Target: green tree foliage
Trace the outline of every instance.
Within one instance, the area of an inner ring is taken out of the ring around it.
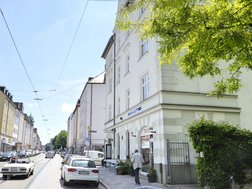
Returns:
[[[189,135],[192,141],[194,147],[198,153],[201,152],[205,156],[198,158],[197,163],[198,179],[201,186],[207,185],[215,189],[225,189],[229,188],[230,184],[230,177],[233,176],[235,182],[242,186],[247,183],[251,183],[251,174],[249,178],[246,174],[246,171],[252,168],[252,132],[245,130],[240,129],[227,123],[216,123],[212,121],[208,121],[201,119],[202,120],[191,123],[189,129]]]
[[[146,38],[157,38],[160,46],[159,50],[161,63],[171,63],[175,61],[184,74],[192,78],[199,76],[201,77],[208,75],[217,78],[218,82],[215,83],[215,89],[210,93],[220,96],[226,93],[230,93],[237,92],[241,86],[241,80],[240,76],[243,71],[252,69],[252,0],[154,0],[135,0],[134,2],[122,8],[117,20],[117,25],[119,29],[132,29],[136,31]],[[147,18],[133,20],[130,13],[142,7],[147,7],[151,13]]]
[[[49,143],[48,142],[45,146],[45,150],[48,151],[53,150],[51,148],[51,144]]]
[[[67,140],[67,131],[63,130],[57,135],[56,135],[52,141],[52,145],[54,146],[54,149],[59,149],[63,148],[62,149],[66,148]]]

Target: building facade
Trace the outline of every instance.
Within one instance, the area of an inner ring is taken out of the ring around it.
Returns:
[[[105,153],[112,158],[124,160],[132,156],[135,149],[139,149],[143,156],[145,161],[145,165],[142,170],[144,175],[150,165],[157,170],[158,176],[158,181],[164,183],[197,183],[196,168],[196,161],[198,157],[193,148],[188,136],[188,125],[195,120],[199,119],[203,116],[207,119],[215,121],[227,121],[232,124],[238,125],[240,122],[240,111],[237,95],[227,95],[222,98],[212,97],[206,96],[213,88],[213,79],[209,78],[198,78],[190,80],[183,75],[178,69],[176,64],[166,65],[160,65],[158,58],[158,45],[156,41],[149,39],[148,40],[142,39],[132,31],[119,31],[115,26],[114,33],[109,40],[102,55],[106,62],[105,70],[106,74],[106,82],[105,105],[106,109],[105,118],[106,144],[110,153]],[[144,8],[131,15],[140,21],[148,12]],[[119,1],[119,6],[129,3],[128,1]]]
[[[32,116],[31,115],[29,116],[24,113],[23,112],[23,103],[19,102],[15,102],[12,100],[12,96],[8,90],[7,91],[6,87],[0,86],[0,151],[7,151],[14,150],[18,151],[22,149],[31,149],[33,144],[33,137],[34,121]]]
[[[105,102],[104,98],[105,94],[105,76],[104,72],[94,77],[89,78],[77,103],[76,107],[74,111],[71,115],[68,122],[69,134],[68,139],[69,145],[68,143],[68,148],[72,146],[76,149],[73,153],[82,154],[86,150],[92,150],[103,151],[105,134],[104,130],[105,114]]]

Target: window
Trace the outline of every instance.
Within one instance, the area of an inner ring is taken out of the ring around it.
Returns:
[[[91,168],[95,168],[96,167],[94,161],[82,160],[73,160],[72,163],[72,167],[78,167]]]
[[[143,14],[146,8],[147,7],[140,7],[139,12],[139,16],[140,18]]]
[[[109,78],[108,83],[108,93],[109,95],[112,91],[112,78]]]
[[[127,30],[126,33],[126,38],[128,38],[130,34],[130,30]]]
[[[130,90],[129,88],[126,92],[126,109],[128,110],[130,107]]]
[[[120,49],[121,45],[121,37],[119,31],[117,34],[117,43],[118,51]]]
[[[149,96],[149,76],[150,75],[146,74],[141,78],[141,88],[142,100],[144,100],[148,98]]]
[[[127,6],[128,8],[129,4],[134,3],[135,0],[126,0],[125,5],[126,8]]]
[[[112,119],[112,107],[113,106],[109,105],[108,112],[108,118],[109,120]]]
[[[120,112],[120,96],[117,100],[117,113],[119,116]]]
[[[148,44],[146,40],[142,39],[141,38],[140,45],[140,59],[143,55],[144,56],[145,53],[148,52]]]
[[[108,56],[108,58],[106,60],[106,66],[109,67],[113,61],[113,58],[111,52]]]
[[[126,57],[125,70],[125,76],[130,70],[130,57],[129,53]]]
[[[119,64],[117,67],[117,84],[119,84],[120,83],[121,71]]]

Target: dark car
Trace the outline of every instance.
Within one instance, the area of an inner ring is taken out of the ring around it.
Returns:
[[[8,161],[12,158],[10,157],[17,157],[17,153],[14,151],[5,151],[7,152],[3,152],[1,158],[0,156],[0,161]]]

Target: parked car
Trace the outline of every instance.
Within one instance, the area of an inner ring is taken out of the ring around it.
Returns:
[[[18,176],[24,175],[27,178],[34,173],[35,163],[32,161],[31,161],[29,157],[22,158],[16,157],[13,156],[9,162],[2,167],[1,172],[3,176],[3,179],[7,179],[8,175],[9,177]]]
[[[55,155],[56,154],[52,151],[47,151],[45,155],[45,158],[53,158]]]
[[[99,171],[95,164],[94,160],[93,159],[82,156],[77,156],[75,155],[68,158],[66,162],[61,162],[64,164],[61,170],[61,178],[63,181],[63,185],[68,185],[72,182],[85,183],[91,183],[96,187],[100,186],[99,185]]]
[[[63,166],[70,157],[74,155],[75,154],[65,154],[65,155],[62,161],[61,168],[61,170]]]
[[[26,150],[21,150],[17,152],[18,157],[26,157],[27,155]]]
[[[100,151],[94,151],[88,150],[90,151],[84,151],[83,155],[87,157],[88,157],[92,158],[95,162],[96,165],[102,165],[102,161],[104,160],[104,153]]]
[[[10,157],[14,157],[12,156],[16,157],[17,156],[17,152],[13,151],[5,151],[7,152],[3,152],[2,155],[1,157],[0,155],[0,161],[8,161],[12,158]]]
[[[32,155],[32,150],[26,150],[26,156],[31,157]]]

